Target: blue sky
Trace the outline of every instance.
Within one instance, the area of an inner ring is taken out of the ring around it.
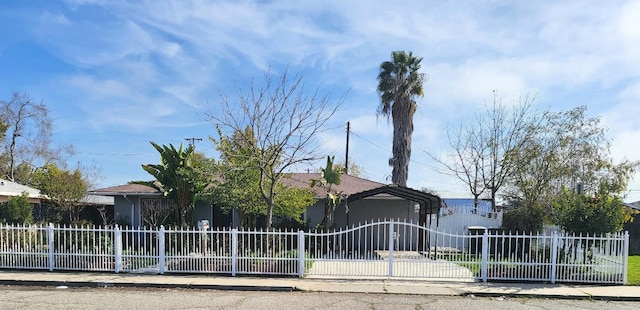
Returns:
[[[204,120],[202,109],[216,104],[219,90],[231,94],[235,82],[262,75],[265,70],[304,72],[308,85],[341,93],[349,90],[345,102],[321,138],[321,152],[344,160],[345,124],[350,120],[352,129],[349,159],[363,167],[366,177],[386,184],[392,169],[387,165],[391,147],[392,125],[376,120],[377,105],[376,78],[380,62],[390,59],[391,50],[407,50],[424,58],[422,72],[428,75],[424,97],[418,101],[408,186],[434,188],[442,197],[467,197],[463,184],[437,172],[425,151],[446,154],[446,129],[491,101],[493,89],[507,102],[529,94],[538,94],[538,106],[558,111],[586,104],[590,115],[602,115],[602,124],[608,128],[613,158],[640,160],[638,109],[640,86],[640,1],[396,1],[312,1],[122,1],[116,0],[4,1],[0,5],[0,97],[7,99],[14,90],[28,93],[32,98],[44,101],[53,112],[55,143],[73,143],[76,153],[69,163],[97,164],[103,171],[102,187],[122,184],[132,180],[151,179],[139,166],[160,161],[150,142],[180,144],[190,137],[203,138],[196,149],[215,156],[207,137],[215,134],[215,127]],[[627,201],[640,200],[640,176],[635,176]],[[303,172],[309,167],[295,167]]]

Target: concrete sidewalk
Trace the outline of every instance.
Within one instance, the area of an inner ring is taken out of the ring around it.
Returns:
[[[231,277],[212,275],[175,275],[129,274],[75,272],[61,272],[0,270],[0,284],[11,285],[58,286],[83,287],[134,287],[179,288],[228,290],[300,291],[319,292],[333,292],[411,294],[453,296],[500,296],[589,299],[640,301],[640,287],[626,286],[573,285],[559,284],[452,282],[418,281],[391,279],[368,280],[356,279],[315,279],[247,277]]]

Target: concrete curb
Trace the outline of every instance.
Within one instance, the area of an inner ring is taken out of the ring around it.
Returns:
[[[50,281],[44,280],[40,281],[30,280],[0,280],[0,285],[17,286],[61,286],[76,287],[99,288],[105,287],[146,288],[175,288],[192,289],[215,290],[242,291],[261,291],[284,292],[302,291],[295,287],[287,286],[265,286],[243,285],[226,285],[208,284],[176,283],[172,284],[154,283],[115,282],[74,281]]]
[[[0,271],[0,285],[55,287],[59,286],[95,288],[113,287],[130,288],[153,288],[168,289],[172,288],[229,291],[311,292],[385,294],[439,296],[447,296],[523,298],[533,298],[599,300],[640,302],[640,286],[557,285],[521,283],[483,283],[379,280],[343,279],[258,278],[232,277],[217,277],[194,275],[163,276],[159,275],[133,274],[79,273],[74,272],[62,273],[10,271]]]
[[[571,295],[549,294],[542,295],[538,294],[512,294],[480,292],[469,292],[458,295],[460,296],[469,297],[488,297],[495,298],[499,297],[512,298],[524,298],[547,299],[575,300],[589,300],[612,301],[617,301],[640,302],[640,297],[616,296],[603,296],[581,295]]]

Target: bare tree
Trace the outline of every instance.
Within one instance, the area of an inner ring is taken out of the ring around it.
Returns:
[[[510,108],[506,107],[494,91],[493,103],[477,114],[471,120],[463,121],[458,130],[448,133],[449,144],[452,150],[448,161],[428,154],[443,166],[445,170],[459,178],[468,188],[474,199],[474,208],[478,205],[480,196],[486,193],[491,199],[493,209],[495,209],[497,193],[504,185],[515,165],[515,155],[532,137],[538,122],[531,112],[536,96],[526,96],[522,98]]]
[[[30,183],[28,179],[20,179],[16,177],[28,178],[31,173],[22,173],[15,175],[18,168],[30,171],[37,167],[43,166],[47,163],[61,163],[63,155],[71,154],[73,151],[71,146],[54,147],[51,142],[52,132],[52,123],[49,117],[49,111],[44,103],[33,101],[27,94],[14,92],[9,101],[0,100],[0,107],[2,122],[7,125],[6,137],[2,146],[2,152],[4,156],[2,160],[2,168],[4,176],[10,180],[26,184]]]
[[[142,203],[142,217],[144,221],[148,224],[153,227],[158,227],[164,223],[170,215],[174,207],[172,200],[160,199],[145,199],[141,201]]]
[[[537,118],[531,111],[537,97],[537,95],[532,96],[528,95],[520,99],[518,104],[514,104],[510,110],[506,108],[502,101],[497,99],[497,96],[494,90],[494,96],[493,105],[487,108],[485,112],[488,120],[485,124],[484,130],[488,136],[488,163],[484,165],[483,174],[484,185],[489,190],[493,210],[496,206],[496,195],[499,189],[503,187],[514,168],[517,163],[515,153],[531,140],[542,118]]]
[[[96,209],[98,212],[102,220],[102,226],[107,227],[108,225],[112,225],[114,221],[113,215],[109,213],[106,207],[107,206],[101,205],[102,206],[97,206]]]
[[[102,180],[104,179],[104,174],[101,166],[99,166],[95,160],[90,162],[90,164],[86,164],[82,162],[77,162],[77,167],[81,172],[85,183],[88,190],[92,190],[97,188]]]
[[[483,178],[483,171],[486,152],[486,147],[482,134],[474,124],[480,123],[474,120],[471,121],[463,121],[457,129],[447,131],[449,145],[452,151],[448,156],[448,160],[444,159],[438,158],[430,154],[439,164],[445,168],[445,173],[450,174],[455,176],[467,186],[469,191],[474,198],[474,210],[477,208],[480,197],[486,190]]]
[[[237,154],[255,162],[260,173],[259,184],[260,193],[267,205],[267,211],[265,227],[270,228],[272,224],[277,185],[286,172],[298,164],[312,162],[322,158],[315,152],[318,146],[315,136],[323,130],[324,126],[336,112],[338,107],[344,100],[344,95],[334,100],[332,91],[322,92],[319,87],[309,92],[305,89],[304,76],[300,74],[291,77],[286,69],[282,74],[276,75],[269,71],[259,83],[252,79],[246,89],[237,88],[237,100],[231,100],[228,95],[221,93],[219,103],[205,112],[208,120],[217,126],[220,131],[228,136],[235,134],[252,146],[247,154]],[[250,132],[252,136],[244,133]]]

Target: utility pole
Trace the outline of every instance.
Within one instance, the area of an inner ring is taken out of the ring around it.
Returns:
[[[345,174],[348,174],[349,161],[348,160],[349,148],[349,144],[350,126],[350,122],[347,122],[346,141],[346,146],[345,165]]]
[[[195,148],[195,142],[198,141],[202,141],[202,138],[198,138],[192,137],[190,138],[185,138],[186,141],[189,141],[189,145]]]

